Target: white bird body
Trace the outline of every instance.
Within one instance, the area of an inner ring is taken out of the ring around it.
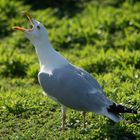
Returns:
[[[57,52],[53,49],[47,37],[43,40],[31,40],[35,47],[36,52],[39,59],[40,65],[40,71],[38,75],[38,78],[40,82],[40,84],[48,96],[59,103],[67,107],[73,108],[73,109],[81,111],[92,111],[96,113],[97,114],[108,115],[107,108],[110,105],[114,103],[110,101],[109,101],[104,94],[103,90],[102,89],[99,85],[97,81],[89,74],[83,70],[73,66],[62,56]],[[63,78],[66,78],[63,85],[61,82],[58,90],[55,85],[56,84],[58,85],[60,81],[56,82],[56,79],[50,86],[49,81],[50,77],[54,78],[53,76],[56,69],[60,72],[56,75],[60,75],[61,72],[63,72]],[[80,81],[78,81],[79,86],[75,87],[80,89],[76,89],[72,88],[73,92],[70,90],[73,83],[74,84],[75,84],[73,79],[78,78],[80,74]],[[49,91],[47,87],[49,85],[53,90],[55,89],[56,94],[52,94],[50,89]],[[78,105],[79,98],[83,98],[84,101],[81,101],[84,103],[85,100],[85,105],[81,104],[81,108],[80,106],[80,102]],[[71,93],[73,93],[78,96],[75,99],[70,97],[74,95]],[[117,121],[121,118],[120,117],[116,117],[112,120]],[[65,88],[69,89],[68,90],[67,93],[63,94],[61,93],[66,91]],[[100,110],[98,109],[93,109],[90,107],[95,106],[95,108],[100,108]],[[79,83],[81,81],[87,82],[84,84],[80,83]],[[69,83],[68,88],[64,85],[66,83],[67,86],[67,83]],[[77,93],[74,93],[74,90],[78,90]],[[68,74],[68,70],[72,70],[71,69],[73,70],[69,73]],[[87,91],[89,87],[93,87],[88,91]],[[58,98],[63,98],[63,100],[58,100]],[[89,79],[84,78],[86,75]],[[67,66],[66,72],[64,71],[66,67]],[[73,73],[78,70],[78,73]],[[101,98],[100,99],[99,101],[97,97]],[[41,75],[43,72],[43,78]],[[89,99],[93,98],[92,101]],[[86,89],[85,85],[86,86],[88,87]],[[95,103],[98,102],[99,104]],[[57,95],[59,96],[54,96]],[[62,101],[64,100],[65,102]]]

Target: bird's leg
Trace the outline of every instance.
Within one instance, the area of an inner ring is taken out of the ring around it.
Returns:
[[[65,125],[66,113],[66,107],[62,105],[61,107],[62,117],[62,130],[64,130]]]
[[[83,111],[82,113],[83,117],[84,128],[86,128],[85,118],[86,114],[87,113]]]

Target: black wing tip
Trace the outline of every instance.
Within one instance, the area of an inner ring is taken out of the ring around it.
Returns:
[[[117,104],[113,103],[112,106],[111,104],[107,110],[110,112],[118,114],[121,113],[126,113],[137,114],[139,113],[135,110],[131,108],[128,108],[120,104]]]
[[[137,111],[132,109],[131,113],[132,111],[132,114],[138,114],[138,112]]]

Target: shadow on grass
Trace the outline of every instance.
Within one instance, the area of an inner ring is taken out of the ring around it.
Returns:
[[[28,0],[24,0],[23,2],[26,6],[26,3],[28,6],[28,4],[32,6],[30,7],[34,10],[43,9],[50,8],[48,7],[55,9],[55,10],[54,14],[59,18],[61,18],[65,16],[69,17],[69,18],[74,16],[74,15],[82,10],[83,10],[84,6],[84,4],[91,1],[92,0],[85,0],[87,1],[83,0],[45,0],[47,1],[43,0],[38,0],[40,1],[36,0],[32,1]]]
[[[136,138],[136,137],[133,132],[127,129],[127,125],[122,126],[118,123],[115,123],[111,121],[107,121],[109,122],[103,126],[102,125],[103,132],[102,130],[103,136],[104,134],[107,139],[120,140],[133,140],[131,139],[135,140]]]
[[[34,114],[38,114],[38,110],[40,109],[36,108],[32,107],[33,108],[29,107],[25,107],[22,103],[16,103],[13,107],[8,105],[5,105],[8,112],[14,115],[18,118],[28,118],[32,115]]]
[[[92,133],[93,135],[90,136],[90,139],[96,139],[101,140],[105,139],[110,140],[136,140],[137,136],[129,129],[128,130],[127,124],[123,125],[120,125],[120,123],[115,123],[112,121],[110,120],[106,122],[108,123],[101,124],[97,126],[99,127],[92,125],[94,126],[90,127],[91,124],[87,124],[86,128],[82,128],[81,121],[82,120],[77,117],[73,117],[72,119],[71,117],[68,123],[67,121],[66,130],[70,129],[74,129],[79,130],[79,134],[84,135],[88,135]]]

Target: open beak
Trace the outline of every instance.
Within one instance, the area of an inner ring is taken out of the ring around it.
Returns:
[[[15,26],[14,25],[13,29],[23,31],[31,31],[33,29],[27,29],[23,27]],[[31,25],[34,26],[31,15],[27,12],[25,12],[24,15],[27,16],[28,19]]]

